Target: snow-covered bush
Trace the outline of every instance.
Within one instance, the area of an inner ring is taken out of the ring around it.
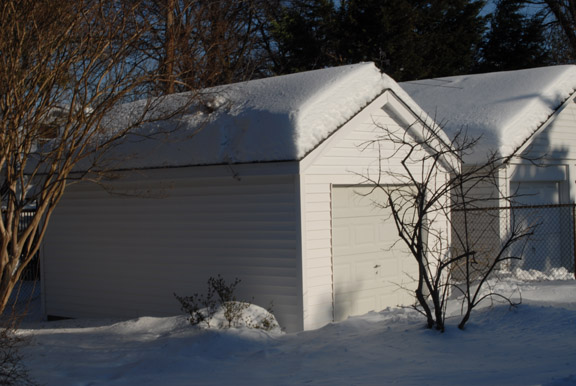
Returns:
[[[260,329],[272,332],[280,332],[281,329],[273,314],[268,310],[254,304],[235,301],[237,302],[227,302],[219,306],[205,326],[209,328],[221,329],[232,328],[247,328]],[[230,310],[239,311],[241,313],[230,313]],[[234,314],[234,318],[229,317]]]
[[[236,298],[235,292],[237,285],[242,281],[236,277],[232,283],[228,283],[219,275],[215,278],[211,276],[208,280],[208,286],[206,294],[200,294],[196,293],[191,296],[182,297],[175,294],[174,295],[181,305],[181,310],[190,315],[190,323],[193,325],[202,325],[209,328],[220,328],[243,327],[262,329],[268,331],[281,330],[272,312],[272,305],[267,310],[248,302],[242,301]]]

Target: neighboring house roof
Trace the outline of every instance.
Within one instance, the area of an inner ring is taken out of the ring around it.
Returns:
[[[113,151],[115,155],[146,154],[146,157],[129,157],[121,163],[126,167],[158,167],[301,160],[324,140],[386,90],[390,89],[418,116],[426,115],[398,85],[394,80],[379,71],[373,63],[356,64],[250,81],[218,87],[202,92],[198,97],[209,109],[200,109],[196,103],[192,113],[182,114],[167,121],[144,125]],[[119,109],[111,121],[120,126],[126,122],[137,104],[132,104]],[[177,94],[166,98],[161,109],[169,109],[173,100],[177,105],[184,94]],[[150,141],[141,136],[170,131],[162,140]],[[179,130],[170,130],[176,123]]]
[[[483,162],[492,152],[505,157],[510,155],[537,131],[541,126],[576,90],[576,65],[565,65],[514,71],[458,76],[405,82],[400,85],[451,137],[462,130],[471,138],[480,138],[478,145],[470,156],[466,157],[466,162]]]

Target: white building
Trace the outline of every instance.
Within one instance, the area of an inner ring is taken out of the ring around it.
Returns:
[[[494,153],[499,157],[513,156],[501,165],[497,178],[498,182],[486,191],[477,190],[476,195],[497,198],[516,196],[512,203],[514,207],[510,214],[508,223],[500,228],[500,232],[506,232],[506,228],[521,221],[527,224],[538,224],[535,235],[521,253],[523,258],[516,266],[526,269],[548,270],[563,267],[574,273],[574,241],[573,226],[566,226],[573,221],[571,208],[542,207],[546,205],[573,204],[576,197],[576,66],[566,65],[516,71],[460,76],[405,82],[400,85],[452,137],[462,131],[479,140],[474,152],[465,157],[465,164],[481,164]],[[518,206],[540,206],[521,210]],[[511,205],[501,200],[499,204],[505,206]]]
[[[425,114],[392,79],[380,73],[372,63],[353,65],[247,82],[219,88],[202,97],[206,107],[174,118],[167,122],[142,128],[140,133],[153,134],[168,128],[178,128],[173,133],[153,139],[134,136],[115,150],[116,178],[104,186],[86,183],[69,186],[51,221],[42,252],[44,308],[47,315],[69,317],[172,315],[181,312],[173,293],[188,295],[205,291],[208,278],[219,274],[230,281],[237,277],[242,280],[238,296],[266,307],[270,302],[282,327],[289,331],[317,328],[336,319],[412,302],[412,294],[399,286],[410,288],[415,266],[398,243],[396,228],[383,209],[374,208],[375,194],[365,198],[356,193],[370,190],[361,176],[376,169],[381,155],[375,146],[360,146],[382,134],[381,127],[405,129],[410,125],[428,131],[421,119]],[[387,166],[393,170],[399,165],[392,159]],[[379,149],[392,155],[392,148]]]

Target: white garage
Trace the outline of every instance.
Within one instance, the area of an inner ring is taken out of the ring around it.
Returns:
[[[576,106],[576,65],[562,65],[521,70],[457,76],[406,82],[401,85],[420,106],[439,121],[446,123],[443,127],[448,135],[454,137],[461,131],[478,141],[474,150],[464,156],[464,164],[482,165],[491,154],[502,158],[500,168],[494,175],[495,187],[476,187],[472,194],[479,198],[500,200],[488,205],[501,208],[499,224],[489,224],[496,229],[495,236],[504,236],[513,225],[539,225],[530,241],[524,246],[516,246],[514,253],[523,259],[511,265],[526,270],[535,269],[551,275],[556,268],[575,272],[574,216],[569,205],[576,203]],[[488,227],[484,217],[494,215],[487,212],[479,212],[472,226],[482,232]],[[485,250],[487,236],[483,236],[474,247],[479,250]],[[498,245],[499,240],[491,238],[489,244]]]
[[[363,175],[378,172],[382,155],[393,155],[386,164],[386,170],[401,170],[393,144],[366,145],[381,135],[383,126],[405,133],[409,127],[427,131],[426,116],[395,82],[370,63],[353,65],[224,86],[210,102],[221,107],[213,111],[204,109],[174,119],[180,128],[162,141],[153,139],[157,126],[141,128],[145,133],[115,149],[115,159],[121,160],[113,177],[106,185],[80,184],[69,187],[54,215],[45,240],[42,258],[44,311],[49,315],[67,317],[169,315],[181,312],[173,294],[185,295],[205,292],[207,279],[218,274],[231,281],[235,276],[242,280],[237,295],[266,307],[272,302],[275,315],[286,331],[313,329],[348,316],[409,302],[410,281],[411,260],[403,254],[391,221],[369,203],[383,198],[374,194],[362,199],[356,192],[366,192]],[[198,117],[204,118],[202,129],[198,131]]]

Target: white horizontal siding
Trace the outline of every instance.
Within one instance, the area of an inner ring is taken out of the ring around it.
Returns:
[[[145,184],[148,195],[111,195],[94,185],[73,187],[67,191],[51,222],[44,246],[45,301],[47,314],[73,317],[106,315],[110,316],[171,315],[180,313],[180,306],[172,294],[187,295],[206,292],[207,278],[220,274],[230,282],[237,277],[243,281],[238,287],[238,296],[266,307],[273,301],[275,312],[282,326],[291,331],[301,329],[301,280],[299,274],[299,217],[294,176],[244,176],[239,180],[230,177],[185,179],[177,173],[186,173],[186,168],[169,172],[174,178],[161,178],[156,172],[153,179],[143,179],[142,184],[132,177],[130,182],[119,180],[111,185],[115,193],[140,191]]]
[[[554,160],[576,160],[576,104],[571,99],[559,113],[553,116],[549,125],[535,135],[532,139],[524,154],[526,156],[537,159]]]
[[[500,184],[502,178],[506,178],[506,171],[504,167],[495,170],[493,176],[487,176],[485,172],[476,172],[477,178],[466,182],[463,185],[464,193],[467,199],[469,207],[497,207],[501,205],[506,206],[506,203],[500,201],[501,197],[505,192]],[[461,200],[459,196],[463,193],[455,191],[453,198],[456,201],[460,202]],[[468,169],[465,167],[463,172],[471,173],[473,169]]]

